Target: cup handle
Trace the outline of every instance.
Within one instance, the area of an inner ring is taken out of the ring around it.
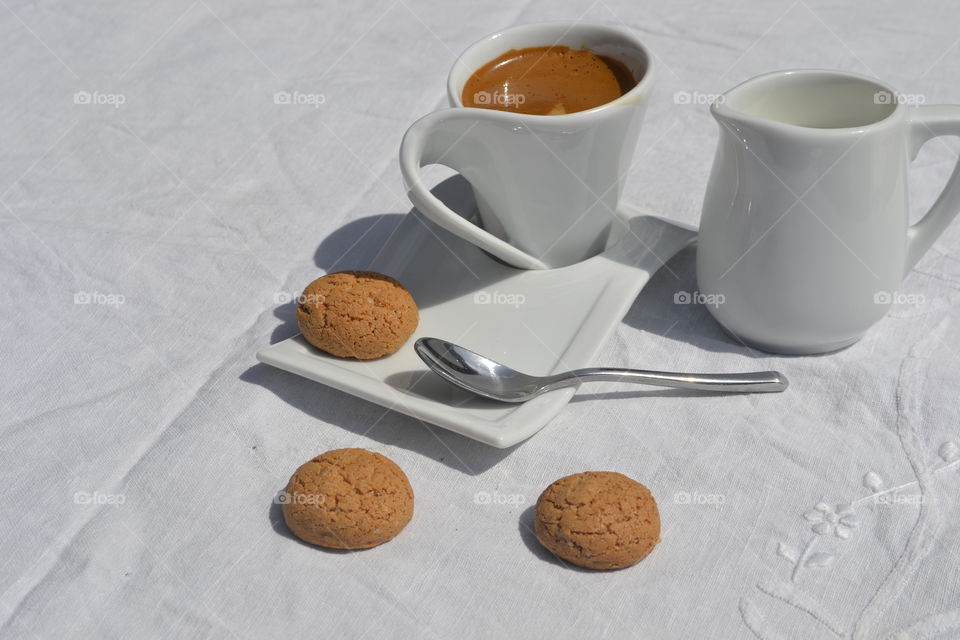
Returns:
[[[916,223],[908,229],[907,271],[911,270],[928,249],[960,211],[960,162],[958,162],[944,189],[930,210]],[[922,145],[932,138],[947,135],[960,135],[960,105],[934,105],[913,107],[909,116],[910,130],[911,157],[915,158]]]
[[[416,121],[406,132],[400,145],[400,169],[411,201],[418,210],[430,220],[450,232],[486,250],[514,266],[529,269],[544,269],[549,268],[543,262],[477,226],[450,209],[425,186],[420,173],[421,166],[432,164],[444,164],[459,172],[459,168],[443,161],[454,162],[452,150],[473,134],[480,121],[476,112],[485,110],[465,108],[452,108],[433,112]]]

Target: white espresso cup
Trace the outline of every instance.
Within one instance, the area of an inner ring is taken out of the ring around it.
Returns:
[[[531,269],[553,268],[573,264],[604,250],[622,190],[622,180],[631,163],[653,78],[652,56],[632,34],[615,27],[575,22],[557,22],[516,26],[488,36],[468,48],[454,64],[447,81],[448,95],[452,108],[431,113],[413,124],[404,136],[400,151],[400,166],[412,202],[425,217],[513,266]],[[513,49],[554,45],[582,48],[623,62],[639,83],[621,97],[593,109],[562,115],[529,115],[484,108],[464,108],[461,98],[463,87],[472,74],[488,62]],[[453,211],[431,193],[421,177],[421,166],[442,163],[463,175],[473,188],[479,215],[476,224]]]
[[[918,223],[909,225],[907,189],[909,164],[926,141],[940,135],[960,135],[960,105],[914,106],[921,99],[903,94],[872,78],[840,71],[800,70],[771,73],[754,78],[726,92],[710,109],[720,125],[719,143],[703,205],[698,248],[697,273],[700,292],[718,301],[708,309],[727,330],[743,341],[767,351],[792,354],[822,353],[842,348],[858,340],[887,311],[907,273],[960,210],[960,165],[936,202]]]

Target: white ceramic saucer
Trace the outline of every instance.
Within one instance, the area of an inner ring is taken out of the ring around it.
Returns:
[[[259,361],[322,383],[389,408],[500,448],[512,446],[535,434],[563,409],[576,390],[571,388],[551,392],[521,405],[502,403],[474,396],[448,383],[429,371],[413,350],[413,342],[423,335],[446,339],[528,373],[541,375],[597,364],[594,359],[654,272],[696,236],[695,229],[669,222],[631,206],[623,205],[619,212],[622,221],[612,235],[617,238],[603,254],[571,266],[551,270],[521,271],[498,262],[476,247],[432,224],[414,210],[402,221],[369,268],[396,277],[411,291],[420,309],[420,323],[415,335],[395,354],[373,361],[356,361],[336,358],[322,353],[297,336],[263,349],[257,353]]]

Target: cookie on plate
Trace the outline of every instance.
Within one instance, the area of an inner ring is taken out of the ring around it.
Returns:
[[[537,502],[535,512],[535,533],[541,544],[558,557],[579,566],[594,569],[617,569],[630,566],[645,558],[659,541],[660,519],[656,503],[648,488],[623,474],[612,472],[585,472],[564,477],[554,482],[543,491]]]
[[[298,299],[296,314],[298,325],[305,339],[314,346],[335,356],[365,360],[378,358],[396,352],[413,333],[419,322],[418,309],[411,295],[401,283],[390,277],[373,271],[345,271],[326,275],[311,282]]]
[[[280,499],[285,522],[294,535],[310,544],[337,549],[363,549],[379,545],[395,537],[412,518],[414,503],[413,491],[406,475],[392,460],[380,454],[357,448],[348,448],[329,451],[303,464],[293,475]]]

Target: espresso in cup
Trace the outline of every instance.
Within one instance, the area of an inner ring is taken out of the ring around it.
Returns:
[[[598,255],[606,248],[614,222],[618,219],[622,180],[628,172],[656,72],[653,56],[633,34],[614,26],[574,22],[553,22],[515,26],[489,35],[468,48],[455,62],[446,82],[451,108],[430,113],[412,125],[401,142],[400,166],[412,203],[426,219],[510,265],[524,269],[548,269],[564,267]],[[451,209],[426,187],[421,168],[439,163],[461,174],[471,185],[477,209],[469,218]]]
[[[475,71],[464,85],[461,98],[464,106],[486,108],[533,115],[562,115],[591,109],[615,100],[636,86],[638,82],[626,65],[615,59],[597,54],[585,48],[575,49],[565,46],[554,45],[513,49],[490,61]]]

